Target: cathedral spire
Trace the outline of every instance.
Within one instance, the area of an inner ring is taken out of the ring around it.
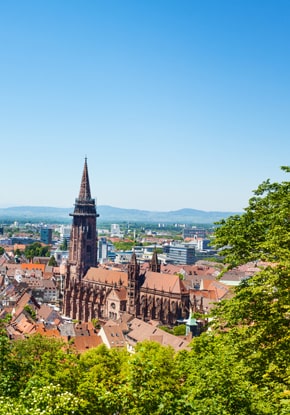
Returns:
[[[151,261],[149,265],[149,270],[155,272],[159,272],[160,274],[160,260],[159,262],[158,257],[156,249],[155,249],[153,253]]]
[[[88,172],[87,161],[87,157],[85,157],[85,161],[84,166],[81,183],[79,195],[79,200],[83,200],[83,201],[92,199],[91,198],[91,195],[89,179]]]
[[[131,265],[135,266],[136,268],[138,264],[137,261],[137,257],[135,252],[133,251],[131,258],[131,262],[130,260]]]

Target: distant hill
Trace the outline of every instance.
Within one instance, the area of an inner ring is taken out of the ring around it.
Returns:
[[[189,223],[210,224],[222,219],[239,213],[237,212],[229,212],[207,211],[186,208],[174,211],[162,212],[133,209],[126,209],[114,207],[106,205],[101,205],[96,208],[100,215],[99,222],[125,222],[162,223]],[[69,214],[73,212],[74,207],[68,208],[45,207],[29,206],[20,206],[18,207],[0,208],[0,223],[13,221],[26,222],[38,222],[61,223],[70,223],[72,219]]]

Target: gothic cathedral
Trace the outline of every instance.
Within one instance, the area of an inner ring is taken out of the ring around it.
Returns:
[[[178,319],[187,317],[189,310],[189,294],[179,276],[160,273],[160,264],[156,252],[153,255],[148,271],[141,272],[135,253],[132,254],[131,262],[127,265],[127,271],[114,271],[97,266],[97,212],[95,202],[91,195],[88,172],[87,159],[85,159],[79,194],[75,202],[74,212],[72,214],[72,225],[69,252],[69,257],[66,269],[63,312],[66,316],[83,321],[88,321],[95,317],[102,320],[112,319],[119,320],[124,313],[140,318],[146,321],[157,320],[164,324],[174,325]]]

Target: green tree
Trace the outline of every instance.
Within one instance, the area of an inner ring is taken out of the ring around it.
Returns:
[[[268,180],[260,185],[254,193],[254,197],[249,200],[249,205],[245,210],[245,214],[232,216],[225,220],[219,222],[215,233],[214,244],[216,247],[221,249],[221,255],[225,256],[225,260],[231,267],[250,261],[255,261],[259,260],[277,262],[289,260],[290,234],[289,222],[290,214],[290,182],[286,181],[279,183],[272,183]],[[289,174],[290,167],[283,166],[282,170]]]
[[[62,244],[60,246],[60,250],[65,251],[69,250],[68,249],[68,243],[66,238],[64,238]]]
[[[24,310],[28,313],[33,320],[36,320],[36,313],[34,309],[34,308],[27,304],[27,305],[24,306]]]
[[[22,251],[18,248],[14,251],[14,255],[20,257],[22,255]]]
[[[118,242],[114,242],[113,244],[116,250],[121,251],[119,250],[124,251],[131,250],[132,248],[135,244],[133,241],[120,241]]]
[[[216,333],[223,333],[223,337],[226,341],[231,343],[238,359],[248,367],[247,377],[257,387],[259,392],[264,391],[265,396],[262,400],[269,403],[269,413],[274,414],[284,413],[284,405],[290,389],[289,382],[290,377],[289,364],[290,337],[289,332],[290,308],[290,259],[289,255],[290,247],[290,183],[286,181],[279,183],[272,183],[268,180],[259,186],[244,213],[240,216],[234,216],[220,222],[215,235],[215,243],[220,249],[226,263],[231,267],[251,261],[263,260],[268,262],[269,266],[257,268],[257,273],[244,281],[236,288],[234,298],[220,302],[214,310],[212,327]],[[282,167],[285,172],[290,173],[289,167]]]
[[[31,260],[36,256],[45,257],[49,257],[50,255],[50,251],[48,246],[42,246],[41,243],[37,242],[34,242],[26,247],[24,253],[27,259]]]
[[[82,371],[82,375],[78,390],[78,395],[86,401],[90,402],[90,407],[91,413],[98,415],[109,415],[115,413],[119,413],[122,406],[123,397],[120,391],[120,386],[125,380],[123,373],[127,365],[129,356],[128,352],[124,349],[119,350],[115,349],[108,349],[104,344],[98,347],[90,350],[80,356],[80,366]]]
[[[184,280],[185,278],[183,273],[179,273],[175,274],[178,275],[180,280]]]
[[[11,315],[7,314],[5,318],[0,320],[0,395],[5,395],[7,392],[10,393],[15,390],[15,383],[14,374],[16,371],[16,366],[13,361],[12,356],[13,343],[8,337],[6,331],[6,327],[8,323],[9,323],[11,319]]]
[[[236,351],[235,345],[227,335],[212,333],[207,333],[193,340],[192,345],[192,350],[190,353],[182,352],[177,356],[178,365],[182,382],[180,393],[184,405],[182,413],[185,415],[197,414],[202,415],[271,415],[276,414],[275,409],[275,404],[267,399],[267,393],[263,393],[263,388],[259,389],[255,383],[251,381],[249,374],[249,368],[244,359],[239,357]]]
[[[174,350],[170,347],[166,347],[154,342],[146,341],[136,345],[136,352],[130,358],[123,374],[125,381],[119,391],[119,393],[122,398],[122,409],[119,413],[126,414],[172,414],[183,413],[181,409],[179,398],[180,386],[180,380],[179,375],[175,361],[175,355]]]
[[[54,415],[89,415],[92,413],[87,410],[88,403],[73,394],[62,389],[60,385],[49,385],[41,387],[34,387],[27,393],[21,392],[18,399],[2,398],[0,409],[0,415],[5,415],[9,414],[14,415],[37,414]]]
[[[67,355],[65,352],[64,343],[58,339],[47,338],[37,334],[23,340],[17,340],[12,343],[11,357],[11,361],[15,370],[13,374],[15,385],[15,389],[20,390],[24,389],[28,390],[36,384],[39,385],[44,385],[49,384],[51,380],[56,378],[55,374],[59,371],[64,375],[64,363]]]
[[[49,261],[48,264],[50,266],[56,267],[57,265],[57,264],[56,260],[54,256],[51,256]]]
[[[173,327],[173,334],[176,336],[184,336],[186,333],[186,325],[184,324],[180,324],[180,325]]]

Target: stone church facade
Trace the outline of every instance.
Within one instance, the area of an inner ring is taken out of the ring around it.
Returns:
[[[94,318],[118,320],[125,313],[145,320],[157,320],[164,324],[174,325],[178,319],[188,318],[190,306],[189,293],[179,276],[160,273],[160,265],[156,252],[153,255],[148,271],[141,272],[134,252],[126,272],[109,270],[97,266],[97,215],[95,201],[91,196],[87,162],[86,158],[85,160],[79,195],[75,202],[75,207],[72,215],[72,226],[68,262],[66,268],[63,312],[66,316],[83,321],[89,321]]]

